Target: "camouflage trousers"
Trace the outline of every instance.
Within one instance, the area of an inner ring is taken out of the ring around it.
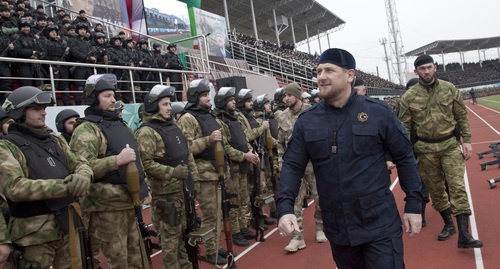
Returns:
[[[312,165],[309,163],[304,173],[304,177],[302,180],[298,195],[296,198],[294,206],[294,214],[296,215],[298,224],[301,231],[303,231],[303,203],[305,195],[308,190],[310,191],[314,199],[315,203],[315,211],[314,215],[315,223],[315,227],[316,231],[323,231],[323,222],[321,212],[319,205],[319,198],[317,189],[315,176],[313,170]],[[292,238],[300,240],[303,240],[303,232],[299,233],[292,234]]]
[[[267,196],[268,194],[272,194],[272,183],[270,180],[270,169],[269,171],[270,166],[266,164],[266,168],[263,172],[258,165],[257,173],[259,173],[260,181],[260,192],[261,196]],[[255,179],[254,174],[254,169],[252,166],[250,170],[247,174],[247,182],[248,186],[247,189],[250,196],[253,192]],[[250,205],[246,210],[245,217],[248,226],[250,226],[253,220],[252,212]],[[276,206],[275,201],[268,204],[270,212],[276,212]],[[261,213],[263,213],[263,209],[261,207]]]
[[[24,260],[31,261],[40,263],[42,267],[39,269],[43,269],[58,268],[67,269],[71,268],[71,257],[69,240],[69,236],[67,235],[59,240],[54,241],[43,244],[36,245],[30,246],[25,246],[23,252]],[[15,269],[12,258],[12,255],[10,255],[3,268],[8,269]],[[78,249],[78,255],[80,252],[79,247]]]
[[[232,178],[225,181],[226,187],[229,193],[234,194],[238,196],[230,199],[230,204],[237,205],[240,207],[236,208],[231,208],[229,213],[231,220],[231,228],[233,234],[239,233],[241,229],[247,227],[247,222],[245,218],[245,214],[249,209],[249,204],[250,202],[247,187],[247,175],[238,170],[232,173]]]
[[[432,201],[433,208],[439,212],[446,210],[452,206],[454,215],[466,214],[471,215],[470,207],[464,181],[465,163],[459,146],[439,152],[433,153],[418,153],[418,166],[422,180],[429,190]],[[446,191],[446,184],[448,187],[449,195]]]
[[[199,203],[199,205],[202,215],[202,221],[201,228],[204,229],[205,228],[210,229],[216,227],[216,221],[217,211],[221,208],[217,201],[215,194],[218,192],[218,188],[219,184],[218,181],[196,181],[194,190],[195,198]],[[215,254],[216,250],[217,252],[215,239],[219,240],[219,247],[220,245],[220,236],[216,236],[212,238],[205,243],[205,249],[206,255]],[[203,174],[199,175],[203,178],[210,178],[210,174],[208,177],[204,177]],[[221,212],[219,214],[222,218],[222,214]],[[204,173],[212,173],[208,171]],[[213,174],[211,177],[213,178]],[[220,192],[219,195],[220,198]]]
[[[184,203],[184,196],[182,192],[172,193],[174,194],[162,195],[155,195],[153,196],[151,212],[152,212],[152,218],[155,218],[159,226],[154,227],[161,235],[161,241],[163,260],[163,268],[168,269],[172,268],[174,269],[178,268],[187,269],[191,269],[192,265],[189,261],[185,246],[184,231],[186,227],[186,219]],[[182,212],[181,223],[176,226],[171,225],[162,220],[160,214],[156,207],[156,203],[159,201],[166,201],[173,202],[176,208]]]
[[[125,210],[96,212],[84,212],[89,223],[88,231],[90,236],[94,254],[94,267],[99,268],[99,253],[94,249],[96,248],[102,251],[110,268],[142,268],[142,258],[140,248],[142,241],[137,227],[135,213],[134,209],[129,209]]]

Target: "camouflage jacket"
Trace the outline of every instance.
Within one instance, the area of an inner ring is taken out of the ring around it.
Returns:
[[[242,113],[238,111],[235,111],[235,115],[242,125],[247,137],[248,141],[252,142],[256,139],[264,132],[264,127],[260,126],[256,128],[251,128],[251,125]]]
[[[139,148],[139,152],[144,170],[148,177],[152,195],[161,195],[174,193],[182,191],[183,181],[172,177],[174,167],[168,166],[159,163],[154,159],[160,159],[168,152],[160,134],[152,128],[147,126],[143,126],[136,131],[135,135]],[[188,164],[189,170],[194,180],[199,178],[197,167],[192,154],[189,154],[188,159]],[[148,123],[154,120],[166,121],[158,114],[150,114],[143,111],[143,122]]]
[[[89,121],[79,120],[75,126],[75,129],[70,143],[71,149],[79,153],[87,159],[94,172],[94,179],[102,179],[106,174],[112,171],[118,170],[118,166],[116,161],[117,155],[106,156],[107,146],[107,140],[100,128],[97,124]],[[107,211],[131,209],[134,207],[128,191],[124,186],[112,184],[104,182],[94,182],[89,189],[89,194],[81,202],[83,210],[88,212],[93,211]]]
[[[240,163],[244,161],[244,154],[247,152],[243,152],[232,147],[230,143],[229,142],[224,144],[224,148],[225,154],[229,157],[230,161],[235,162],[231,167],[235,172],[234,168],[235,169],[239,169],[238,165],[235,163]],[[226,141],[231,141],[231,137],[232,138],[229,126],[222,120],[221,121],[220,116],[227,112],[223,111],[219,109],[215,109],[213,113],[217,116],[217,120],[222,129],[221,132]],[[252,147],[248,142],[247,144],[249,151]],[[233,116],[236,117],[236,115]]]
[[[3,214],[0,214],[0,245],[4,244],[8,244],[11,243],[10,238]]]
[[[471,132],[466,109],[460,92],[453,84],[436,78],[436,82],[431,87],[425,86],[419,83],[410,88],[401,98],[399,117],[409,135],[412,122],[414,123],[417,131],[417,136],[429,139],[435,139],[444,137],[453,132],[457,123],[461,129],[461,135],[465,143],[471,143]],[[456,145],[456,139],[449,139],[440,143],[426,143],[419,140],[414,146],[416,152],[431,152],[440,151],[444,148],[452,147]]]
[[[190,151],[196,159],[195,159],[200,177],[197,179],[200,181],[214,181],[218,180],[217,173],[211,161],[195,157],[212,145],[209,140],[209,136],[203,136],[201,127],[196,119],[191,113],[185,113],[178,119],[177,123],[179,127],[185,135],[189,145]]]
[[[260,124],[262,124],[263,120],[264,120],[263,115],[264,113],[261,111],[259,111],[254,113],[254,117],[255,117],[257,122]],[[276,148],[277,146],[277,139],[274,139],[273,137],[273,148]]]
[[[68,192],[67,185],[63,183],[63,179],[34,180],[27,178],[29,172],[25,157],[21,150],[11,142],[7,140],[0,140],[0,182],[0,193],[4,194],[6,198],[15,202],[32,201],[66,197]],[[63,236],[63,231],[58,228],[54,214],[45,214],[26,218],[19,218],[11,217],[9,223],[9,232],[12,242],[21,246],[41,244],[59,239]],[[66,155],[68,163],[68,169],[71,174],[78,174],[90,178],[93,176],[92,170],[85,159],[75,152],[71,150],[64,138],[53,132],[51,134],[56,140],[58,144]]]
[[[287,145],[291,137],[294,125],[299,115],[304,111],[312,105],[303,103],[301,107],[298,111],[293,111],[289,108],[285,109],[277,118],[278,124],[278,137],[277,141],[278,155],[278,161],[281,168],[282,158],[287,147]]]

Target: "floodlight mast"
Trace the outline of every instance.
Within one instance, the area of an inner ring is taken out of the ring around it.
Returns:
[[[406,83],[405,79],[405,75],[408,71],[408,67],[406,61],[403,42],[398,19],[396,8],[395,0],[385,0],[386,9],[389,31],[389,43],[391,50],[391,56],[392,68],[394,73],[397,78],[400,85],[404,85]]]

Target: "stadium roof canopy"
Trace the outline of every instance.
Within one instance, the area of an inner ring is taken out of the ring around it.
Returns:
[[[430,55],[434,55],[452,53],[457,53],[470,51],[477,50],[483,50],[487,49],[496,48],[500,46],[500,36],[495,37],[483,38],[474,39],[456,40],[442,40],[433,42],[411,51],[406,53],[405,56],[409,57],[414,56],[419,56],[425,54]]]
[[[284,16],[288,19],[288,28],[283,31],[280,36],[280,41],[293,42],[292,33],[292,24],[290,19],[292,17],[296,43],[305,43],[307,39],[306,26],[309,34],[310,40],[317,38],[318,32],[324,34],[333,32],[342,28],[345,22],[329,10],[318,3],[314,0],[253,0],[253,3],[259,39],[276,42],[276,36],[273,25],[272,30],[268,25],[268,21],[274,23],[273,9],[277,17]],[[251,4],[251,0],[227,0],[230,29],[236,29],[237,32],[252,36],[254,36],[252,17]],[[222,0],[201,0],[201,9],[225,17],[224,5]]]

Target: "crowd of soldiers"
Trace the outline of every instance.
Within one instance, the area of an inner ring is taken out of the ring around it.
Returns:
[[[249,246],[249,240],[263,240],[258,234],[276,223],[276,208],[273,197],[276,192],[280,163],[298,107],[305,108],[302,102],[302,91],[296,82],[276,90],[273,109],[267,95],[253,96],[253,90],[230,87],[216,88],[215,107],[211,106],[209,92],[213,87],[207,79],[193,79],[187,92],[188,104],[184,106],[174,103],[176,90],[174,86],[156,85],[146,95],[140,112],[143,125],[134,132],[121,118],[123,102],[115,100],[115,94],[119,86],[118,77],[113,73],[90,75],[84,83],[85,91],[83,101],[88,106],[83,117],[71,109],[62,110],[56,117],[56,126],[60,134],[53,132],[45,123],[46,107],[55,103],[52,94],[31,86],[22,86],[7,97],[1,109],[2,138],[0,142],[1,161],[0,190],[9,208],[4,211],[5,223],[0,220],[0,262],[5,262],[6,268],[50,268],[67,268],[71,265],[100,267],[100,255],[105,256],[108,266],[115,268],[141,268],[145,266],[147,253],[141,249],[143,233],[137,227],[138,218],[132,198],[133,194],[128,182],[129,164],[136,164],[138,182],[137,193],[141,202],[151,204],[153,225],[160,236],[164,268],[192,268],[194,261],[188,252],[186,228],[188,222],[186,204],[189,197],[198,201],[202,215],[201,224],[196,229],[205,231],[224,231],[234,245]],[[212,236],[203,241],[205,252],[202,256],[197,247],[195,257],[212,264],[223,265],[235,260],[232,245],[222,247],[221,236]],[[218,211],[223,207],[219,197],[228,196],[231,204],[227,209],[229,225],[218,228]],[[79,231],[83,229],[87,236],[80,236],[79,257],[75,260],[71,238],[73,225]],[[224,153],[223,176],[217,172],[215,149],[217,143],[221,143]],[[318,242],[326,242],[318,207],[315,215]],[[308,191],[316,196],[314,177],[309,176],[305,183],[302,198]],[[293,252],[306,247],[294,238],[284,250]],[[81,207],[83,217],[74,223],[69,216],[75,207]],[[307,97],[308,101],[317,102],[317,90]],[[195,213],[195,223],[200,221]]]
[[[97,64],[107,65],[182,70],[184,67],[175,53],[177,48],[175,44],[168,44],[167,53],[162,53],[162,45],[156,42],[149,49],[147,40],[134,41],[131,37],[127,37],[123,31],[116,35],[109,38],[101,23],[92,24],[87,17],[85,10],[80,10],[79,14],[73,21],[63,9],[57,10],[55,17],[48,17],[44,12],[43,6],[39,5],[36,10],[31,8],[28,1],[2,1],[0,8],[0,56],[24,59],[32,59]],[[160,73],[135,70],[132,73],[125,69],[99,68],[95,69],[91,67],[60,65],[53,66],[56,91],[61,92],[61,100],[63,105],[81,105],[83,101],[84,84],[87,77],[93,74],[112,73],[119,77],[121,93],[117,93],[117,98],[127,103],[133,102],[131,84],[131,78],[135,81],[134,86],[136,102],[142,102],[142,93],[147,93],[160,79]],[[32,86],[39,87],[45,84],[50,76],[49,65],[44,64],[21,62],[0,62],[0,77],[10,77],[14,74],[18,74],[20,86]],[[170,84],[176,88],[176,100],[181,101],[182,97],[182,81],[181,74],[177,72],[166,72],[161,74],[165,79],[170,78]],[[9,92],[13,90],[12,80],[0,80],[0,92]],[[70,91],[75,90],[72,101]]]

